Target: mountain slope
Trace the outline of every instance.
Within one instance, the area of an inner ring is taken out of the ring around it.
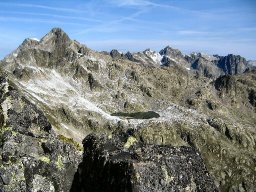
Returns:
[[[14,87],[6,78],[1,76],[0,79],[0,109],[1,107],[0,116],[1,122],[0,137],[0,187],[1,191],[11,192],[40,191],[68,191],[72,185],[72,181],[78,165],[81,160],[81,152],[79,152],[77,144],[61,135],[57,136],[53,130],[51,125],[41,110],[31,103],[18,91]]]
[[[146,144],[181,146],[191,146],[200,152],[208,169],[215,179],[216,183],[221,190],[253,189],[255,182],[255,142],[256,138],[255,129],[256,120],[255,109],[256,76],[253,70],[243,73],[248,64],[242,57],[231,55],[225,57],[200,54],[183,55],[180,51],[168,46],[158,53],[147,49],[143,52],[122,54],[116,51],[109,53],[96,52],[77,42],[72,40],[60,29],[55,28],[39,41],[26,39],[21,46],[1,62],[1,68],[20,91],[44,112],[56,133],[70,137],[79,142],[89,133],[106,134],[110,136],[118,132],[128,132],[132,130],[134,137]],[[161,117],[143,118],[151,111],[157,114]]]

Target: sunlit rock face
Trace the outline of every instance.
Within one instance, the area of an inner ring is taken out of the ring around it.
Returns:
[[[222,191],[247,191],[254,190],[255,182],[255,144],[256,104],[255,95],[256,91],[255,70],[252,63],[246,61],[243,57],[231,55],[226,56],[210,55],[199,53],[184,55],[179,51],[168,46],[159,52],[148,49],[144,51],[135,53],[123,53],[114,49],[110,53],[94,51],[76,41],[69,38],[67,34],[58,28],[53,29],[40,40],[26,39],[16,50],[1,61],[1,73],[6,75],[13,88],[18,91],[18,95],[36,107],[40,113],[39,117],[31,115],[30,112],[24,112],[23,108],[15,107],[8,112],[9,103],[13,104],[12,100],[7,102],[3,102],[3,117],[7,117],[8,113],[12,118],[11,125],[27,137],[32,138],[40,145],[43,140],[38,141],[39,136],[47,134],[52,135],[58,144],[52,146],[64,146],[66,142],[78,147],[71,150],[79,154],[79,145],[86,136],[92,133],[99,135],[114,135],[121,132],[133,131],[132,136],[146,146],[153,146],[156,150],[152,157],[162,149],[175,147],[179,149],[185,146],[198,152],[203,161],[198,163],[206,166],[217,187]],[[45,175],[35,171],[29,182],[29,186],[42,186],[41,190],[50,191],[61,185]],[[62,147],[55,155],[47,153],[40,148],[36,149],[36,154],[42,154],[43,162],[58,162],[58,154],[62,156],[62,163],[69,152],[62,152],[66,147]],[[2,187],[11,181],[2,173]],[[68,162],[76,167],[79,161],[72,158]],[[38,127],[45,125],[45,129],[33,126],[37,122],[42,124]],[[14,153],[12,157],[22,158]],[[28,140],[18,140],[21,144]],[[78,170],[72,168],[71,174]],[[64,166],[64,172],[70,169]]]

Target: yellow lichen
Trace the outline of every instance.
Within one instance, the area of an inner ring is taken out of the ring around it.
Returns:
[[[108,134],[108,139],[112,139],[112,134],[110,134],[109,136]]]
[[[126,143],[125,142],[124,148],[128,149],[129,148],[136,142],[137,142],[137,139],[135,137],[131,136],[129,136]]]
[[[39,156],[39,160],[40,160],[46,163],[50,163],[50,159],[49,158],[45,156],[41,156],[40,158]]]
[[[55,162],[55,166],[56,165],[58,169],[63,169],[64,168],[64,164],[63,164],[61,155],[58,155],[57,161]]]
[[[58,139],[64,142],[65,143],[71,144],[71,145],[75,146],[77,150],[82,151],[83,149],[83,148],[79,143],[75,141],[71,138],[68,138],[62,135],[58,135]]]
[[[166,166],[161,166],[162,171],[163,173],[164,179],[166,183],[169,183],[174,180],[174,177],[169,175],[167,170]]]

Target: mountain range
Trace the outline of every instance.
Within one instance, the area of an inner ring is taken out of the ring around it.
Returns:
[[[0,63],[1,75],[0,82],[1,86],[0,145],[1,162],[0,173],[0,191],[146,191],[254,191],[256,184],[256,125],[256,70],[254,61],[248,61],[241,56],[231,54],[224,56],[195,53],[187,55],[178,50],[168,46],[158,52],[147,49],[143,52],[131,53],[122,53],[117,50],[97,52],[72,39],[60,28],[54,28],[40,40],[27,39],[15,50],[4,58]]]

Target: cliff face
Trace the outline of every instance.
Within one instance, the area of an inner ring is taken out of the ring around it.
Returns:
[[[166,191],[218,191],[204,164],[202,159],[198,153],[191,147],[179,147],[150,145],[146,145],[136,140],[136,138],[127,134],[116,135],[111,138],[103,137],[98,138],[98,137],[91,135],[87,136],[83,142],[85,151],[84,150],[83,162],[80,164],[73,183],[71,191],[77,192],[82,191],[104,191],[108,192],[113,191],[137,191],[141,192]]]
[[[226,56],[222,56],[214,55],[212,56],[204,54],[198,53],[200,54],[190,54],[192,55],[186,57],[189,62],[191,63],[191,67],[196,70],[200,74],[207,77],[212,78],[216,78],[220,76],[221,75],[233,75],[242,74],[247,69],[251,67],[251,65],[247,62],[245,58],[241,57],[240,55],[236,55],[230,54]]]
[[[130,130],[134,138],[144,145],[140,148],[147,150],[149,145],[155,151],[142,153],[146,156],[149,155],[153,157],[162,150],[171,149],[174,153],[166,153],[171,159],[182,154],[176,150],[183,149],[189,149],[189,154],[183,153],[184,157],[189,156],[190,152],[198,165],[202,165],[200,170],[204,170],[205,165],[216,185],[222,191],[248,191],[253,190],[256,184],[255,175],[255,150],[256,134],[255,130],[256,120],[255,106],[256,80],[254,68],[242,71],[247,66],[244,59],[239,56],[210,56],[202,53],[188,55],[184,55],[178,50],[168,47],[158,53],[149,49],[136,53],[121,53],[116,50],[109,52],[99,52],[91,50],[78,42],[72,40],[60,29],[53,29],[39,41],[28,39],[16,50],[1,61],[1,71],[7,74],[14,89],[2,91],[4,98],[14,97],[19,100],[6,105],[4,101],[2,109],[11,108],[8,112],[3,112],[2,122],[8,122],[8,126],[24,139],[15,141],[18,147],[29,140],[33,140],[32,146],[37,146],[31,165],[35,162],[38,172],[33,170],[38,175],[44,177],[43,181],[52,182],[57,192],[60,188],[66,191],[73,179],[65,179],[65,173],[70,171],[72,176],[76,169],[68,168],[68,164],[74,166],[78,164],[75,147],[69,150],[69,143],[81,142],[89,133],[112,136],[120,132],[125,133]],[[49,170],[45,168],[41,169],[38,163],[47,165],[57,172],[55,165],[62,165],[57,162],[62,162],[65,168],[48,178],[43,170]],[[24,176],[23,180],[31,188],[34,176],[26,180]],[[3,123],[1,131],[10,134]],[[17,153],[17,159],[21,162],[23,156]],[[6,191],[11,190],[8,185],[2,184]],[[150,166],[166,161],[157,162],[152,160]],[[154,172],[162,178],[158,169]],[[2,151],[13,148],[5,147]],[[204,164],[199,160],[200,154]],[[29,175],[35,175],[30,172],[25,172]],[[195,155],[194,151],[198,151],[199,155]],[[134,164],[133,159],[129,165]],[[181,158],[177,160],[183,162]],[[14,92],[18,94],[9,94]]]
[[[226,75],[234,75],[243,73],[247,67],[247,61],[242,57],[238,55],[236,56],[231,54],[227,55],[229,56],[219,57],[218,66],[223,70]]]

